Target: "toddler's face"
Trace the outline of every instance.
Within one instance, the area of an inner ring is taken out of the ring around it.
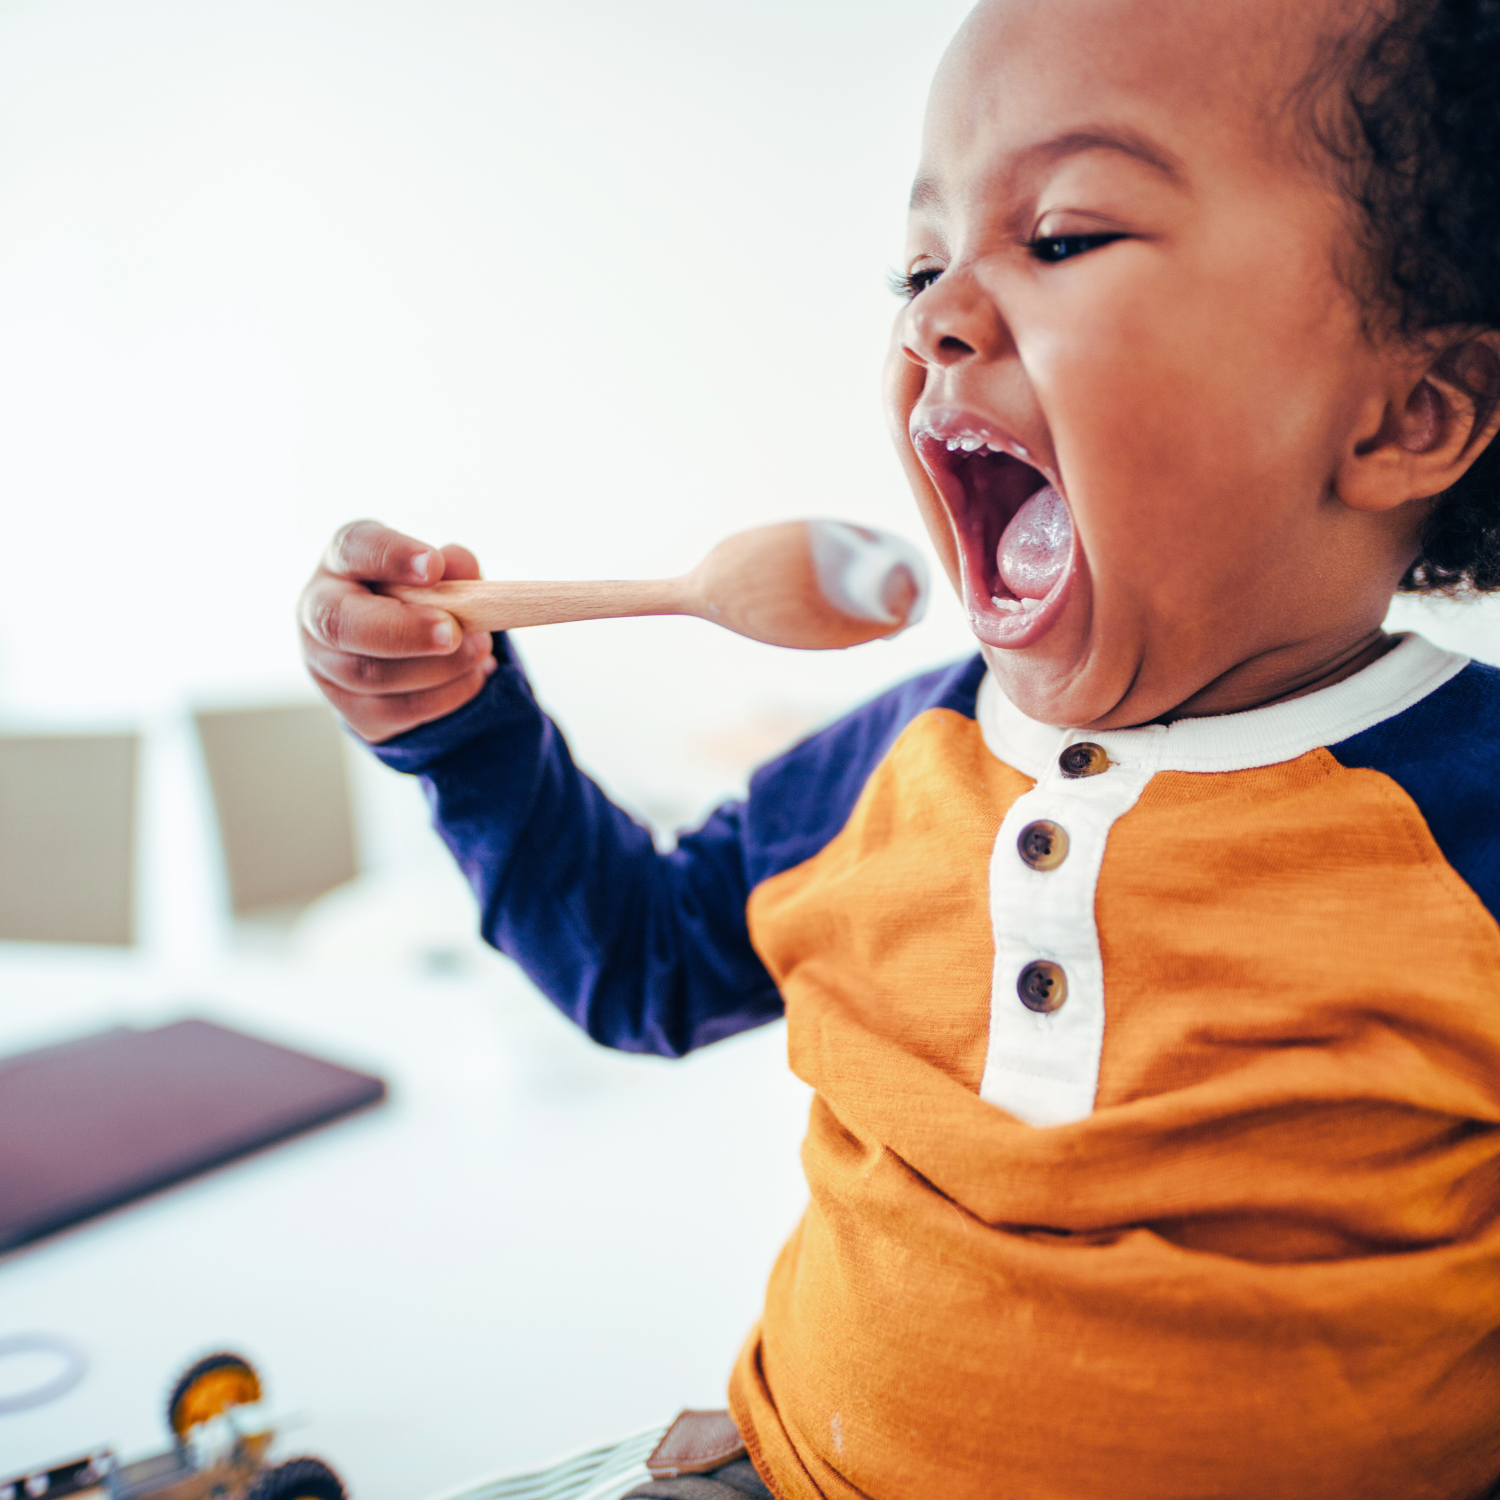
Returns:
[[[1025,711],[1048,722],[1107,727],[1138,723],[1178,710],[1221,713],[1296,689],[1311,657],[1337,655],[1376,628],[1420,535],[1421,501],[1377,517],[1348,508],[1333,491],[1340,460],[1379,424],[1385,366],[1345,277],[1353,242],[1347,212],[1299,110],[1288,102],[1338,13],[1304,0],[987,0],[956,39],[934,86],[904,265],[913,297],[898,323],[888,384],[892,415],[924,513],[1000,684]]]

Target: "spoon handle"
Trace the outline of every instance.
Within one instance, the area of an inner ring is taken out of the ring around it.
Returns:
[[[437,607],[455,616],[467,631],[493,631],[587,620],[690,612],[681,579],[638,581],[591,581],[575,582],[501,581],[445,582],[430,586],[386,585],[380,590],[407,603]]]

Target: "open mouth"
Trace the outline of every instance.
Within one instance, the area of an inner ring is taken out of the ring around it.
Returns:
[[[1075,546],[1071,512],[1054,476],[1031,464],[1029,451],[986,421],[970,413],[945,410],[914,415],[911,429],[914,446],[947,508],[958,544],[965,603],[975,635],[988,644],[1014,649],[1034,643],[1062,612],[1073,574]]]

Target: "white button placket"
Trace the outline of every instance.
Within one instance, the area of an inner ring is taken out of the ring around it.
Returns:
[[[1087,1117],[1094,1109],[1105,1024],[1103,972],[1095,910],[1096,887],[1109,835],[1116,820],[1132,808],[1154,773],[1163,732],[1136,730],[1120,735],[1059,731],[1049,762],[1034,788],[1016,800],[1002,823],[990,860],[990,907],[995,949],[988,1050],[980,1092],[984,1099],[1035,1126],[1061,1125]],[[1029,1009],[1017,991],[1022,972],[1039,960],[1058,964],[1066,975],[1066,1000],[1049,1014]],[[1058,824],[1068,836],[1068,854],[1058,867],[1044,872],[1029,867],[1017,845],[1024,828],[1041,819]],[[1111,765],[1101,773],[1073,779],[1064,776],[1057,759],[1069,745],[1086,742],[1103,745]]]

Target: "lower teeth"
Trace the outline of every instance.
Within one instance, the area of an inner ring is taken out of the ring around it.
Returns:
[[[1004,599],[992,595],[992,604],[1001,611],[1009,614],[1028,613],[1039,609],[1045,600],[1026,598]]]

